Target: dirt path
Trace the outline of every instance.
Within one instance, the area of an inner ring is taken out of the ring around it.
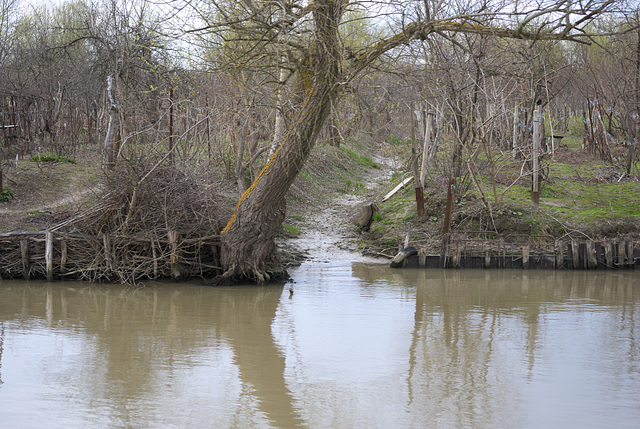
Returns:
[[[61,211],[74,211],[99,191],[96,169],[90,166],[81,164],[57,163],[39,165],[27,160],[21,160],[18,164],[7,171],[5,185],[12,190],[14,198],[9,202],[0,202],[0,232],[30,230],[46,228],[49,224],[48,216]]]
[[[97,192],[100,188],[81,189],[77,189],[69,192],[71,193],[56,200],[38,204],[36,203],[27,204],[20,206],[0,206],[0,215],[22,214],[26,212],[48,212],[65,205],[77,204],[83,201],[88,194]]]
[[[334,198],[329,200],[324,206],[301,226],[302,233],[298,237],[289,239],[287,244],[303,254],[308,260],[319,261],[342,261],[388,263],[388,259],[363,256],[357,249],[357,241],[360,234],[357,227],[349,221],[352,215],[357,212],[360,206],[375,199],[383,183],[388,183],[392,170],[391,161],[383,158],[374,159],[382,168],[369,170],[362,179],[365,184],[366,191],[365,195],[349,194],[338,195]]]

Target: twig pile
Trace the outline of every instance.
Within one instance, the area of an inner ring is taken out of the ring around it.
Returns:
[[[220,197],[207,193],[203,186],[198,186],[196,179],[173,167],[167,166],[144,170],[139,165],[134,168],[120,167],[109,176],[106,193],[95,206],[51,228],[50,246],[51,262],[47,262],[47,241],[45,232],[4,234],[0,239],[0,276],[5,277],[37,277],[74,278],[93,281],[116,281],[131,285],[145,279],[169,278],[180,279],[197,277],[208,278],[220,274],[219,257],[219,232],[227,215],[220,208]]]

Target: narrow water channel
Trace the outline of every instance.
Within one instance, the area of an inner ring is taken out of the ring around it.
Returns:
[[[153,284],[143,288],[78,283],[0,282],[0,428],[450,428],[637,428],[640,421],[640,274],[632,272],[477,270],[394,270],[376,264],[309,262],[292,271],[294,295],[284,286],[209,287],[183,284]]]

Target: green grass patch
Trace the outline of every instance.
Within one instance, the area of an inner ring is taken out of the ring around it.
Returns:
[[[8,202],[12,200],[13,198],[13,192],[8,188],[3,188],[1,192],[0,193],[0,202]]]
[[[381,169],[382,168],[369,157],[359,155],[354,152],[348,148],[341,146],[341,150],[348,154],[354,161],[361,165],[365,167],[377,169]]]
[[[569,131],[572,135],[583,135],[585,131],[585,128],[582,115],[574,115],[569,119],[567,124]]]
[[[297,227],[289,224],[283,223],[282,226],[283,229],[286,234],[296,236],[301,234],[301,230]]]
[[[411,141],[409,140],[411,139],[406,139],[406,140],[394,135],[391,135],[386,138],[386,142],[392,145],[398,146],[409,145]]]
[[[64,157],[49,153],[44,153],[46,154],[41,154],[32,156],[30,160],[34,162],[48,163],[49,162],[66,162],[74,164],[76,163],[76,159]]]

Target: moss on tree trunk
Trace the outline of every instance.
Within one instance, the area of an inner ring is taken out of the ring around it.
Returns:
[[[279,147],[248,189],[241,197],[231,218],[222,233],[222,264],[225,272],[219,281],[234,283],[250,281],[259,284],[286,277],[286,272],[279,260],[274,240],[286,215],[285,195],[296,177],[303,167],[330,112],[332,98],[336,96],[336,88],[341,62],[338,26],[343,10],[343,1],[324,0],[317,3],[314,13],[315,30],[314,41],[307,57],[297,74],[296,94],[300,104]]]

